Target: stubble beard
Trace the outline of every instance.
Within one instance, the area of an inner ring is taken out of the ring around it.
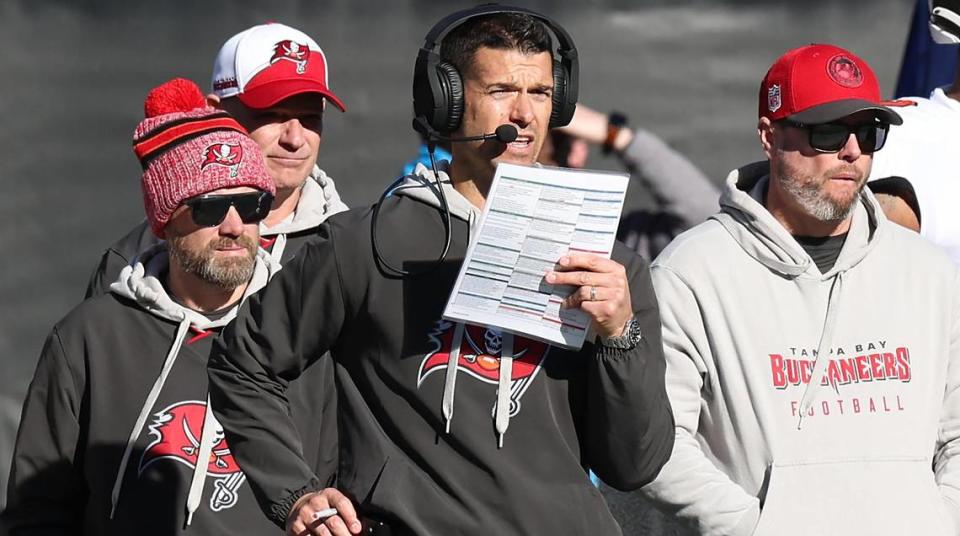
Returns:
[[[185,272],[193,275],[205,282],[227,290],[234,289],[249,282],[254,273],[257,245],[253,239],[248,236],[244,235],[235,239],[222,237],[210,241],[204,249],[197,251],[183,247],[183,237],[170,237],[168,241],[169,254],[172,263],[176,263]],[[247,255],[221,258],[216,255],[216,251],[219,247],[240,245],[247,251]]]
[[[848,169],[850,166],[839,166],[830,170],[819,177],[789,168],[781,155],[776,162],[777,174],[780,178],[781,187],[808,215],[822,222],[840,222],[851,216],[855,208],[866,181],[865,175],[858,178],[858,186],[853,195],[848,199],[838,199],[829,196],[824,187],[830,179],[825,178],[842,169]]]

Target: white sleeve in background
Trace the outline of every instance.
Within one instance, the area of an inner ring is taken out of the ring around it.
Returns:
[[[675,420],[675,444],[670,459],[653,482],[642,489],[643,493],[659,504],[661,508],[693,526],[704,536],[738,536],[751,534],[759,518],[759,501],[734,482],[707,457],[696,438],[699,423],[704,377],[707,373],[706,359],[710,359],[707,339],[696,299],[688,286],[673,271],[655,264],[651,273],[660,306],[666,364],[666,385]]]

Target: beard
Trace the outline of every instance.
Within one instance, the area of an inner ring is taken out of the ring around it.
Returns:
[[[787,165],[781,154],[776,163],[777,174],[780,178],[781,187],[808,215],[822,222],[838,222],[847,219],[853,212],[860,195],[866,182],[866,174],[862,174],[854,166],[847,164],[842,164],[832,168],[820,176],[798,170]],[[826,188],[830,181],[829,177],[836,173],[849,171],[856,174],[857,187],[849,196],[839,197],[831,196]]]
[[[226,290],[234,289],[249,282],[254,272],[257,243],[248,236],[244,235],[235,239],[223,237],[212,240],[202,249],[198,250],[184,247],[184,237],[168,237],[168,248],[171,261],[179,265],[184,272],[194,275],[203,281]],[[243,247],[248,253],[244,256],[233,256],[221,258],[216,255],[216,249],[223,247],[237,246]]]

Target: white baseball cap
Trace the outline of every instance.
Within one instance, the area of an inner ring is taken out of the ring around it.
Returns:
[[[258,109],[267,108],[286,98],[303,93],[318,93],[341,110],[346,111],[343,102],[329,89],[326,57],[317,43],[303,32],[279,23],[268,23],[252,27],[231,37],[221,48],[215,60],[212,79],[212,90],[219,98],[236,97],[248,107]]]

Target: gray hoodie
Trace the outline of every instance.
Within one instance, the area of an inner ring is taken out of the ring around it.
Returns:
[[[822,274],[807,253],[761,204],[769,166],[763,161],[732,172],[727,178],[719,214],[678,237],[653,263],[652,276],[660,304],[667,369],[667,387],[676,422],[676,440],[671,459],[645,492],[705,535],[914,534],[957,534],[960,524],[960,396],[960,297],[956,270],[944,253],[907,230],[888,223],[869,189],[861,193],[847,239],[833,268]]]
[[[289,259],[289,255],[283,256],[287,249],[288,235],[293,235],[315,229],[327,219],[334,214],[348,210],[347,206],[341,199],[336,189],[333,179],[327,176],[325,172],[315,165],[313,171],[302,187],[300,199],[294,212],[284,220],[269,228],[260,223],[261,236],[265,239],[276,238],[270,250],[271,258],[278,263]]]

